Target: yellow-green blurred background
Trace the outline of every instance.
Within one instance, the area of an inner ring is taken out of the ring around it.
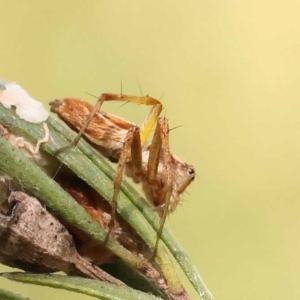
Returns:
[[[172,151],[195,166],[198,177],[188,190],[181,207],[170,217],[169,226],[187,251],[209,287],[217,299],[230,300],[300,299],[300,238],[299,204],[300,184],[300,117],[300,2],[295,0],[278,1],[238,0],[209,1],[199,0],[125,0],[114,1],[94,0],[51,1],[17,0],[1,1],[0,2],[0,76],[7,80],[18,82],[36,98],[48,102],[58,97],[75,96],[94,101],[85,91],[98,95],[102,92],[119,92],[122,80],[124,93],[140,95],[138,80],[144,93],[162,99],[171,126],[184,125],[171,132]],[[13,284],[1,278],[0,286],[12,287],[38,299],[92,299],[88,297],[50,289]],[[147,113],[147,108],[135,105],[105,104],[108,110],[140,124]],[[194,300],[198,298],[186,280],[184,280]]]

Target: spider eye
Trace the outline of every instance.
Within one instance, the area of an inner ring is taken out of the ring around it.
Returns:
[[[191,180],[194,180],[195,176],[195,172],[194,168],[190,167],[188,171],[189,175],[191,175]]]
[[[195,172],[193,168],[190,168],[188,172],[190,175],[194,174]]]

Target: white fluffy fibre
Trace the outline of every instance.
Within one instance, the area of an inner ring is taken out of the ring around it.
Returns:
[[[20,118],[32,123],[39,123],[43,122],[48,118],[49,114],[44,107],[42,103],[32,98],[22,87],[15,83],[9,83],[5,85],[5,90],[0,90],[0,102],[4,107],[9,108],[12,106],[16,106],[16,113]]]

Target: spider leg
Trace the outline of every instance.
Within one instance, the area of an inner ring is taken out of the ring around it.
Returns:
[[[153,106],[152,107],[147,117],[143,123],[141,127],[140,133],[141,137],[141,146],[145,143],[149,136],[152,130],[156,124],[160,114],[162,110],[162,105],[159,100],[156,99],[149,96],[132,96],[121,94],[115,94],[105,93],[100,96],[105,100],[103,101],[122,101],[126,102],[137,103],[149,106]]]
[[[105,100],[103,97],[103,93],[99,98],[97,102],[94,106],[92,110],[90,112],[87,118],[83,124],[77,135],[73,141],[68,145],[57,150],[55,154],[58,155],[58,154],[66,151],[69,150],[77,145],[84,132],[89,125],[94,116],[99,109],[100,111],[100,109],[102,105]]]
[[[112,208],[111,213],[111,217],[107,234],[103,243],[106,244],[114,227],[115,219],[116,218],[117,204],[121,184],[124,170],[124,169],[130,157],[130,163],[134,170],[140,171],[142,168],[142,155],[140,137],[140,129],[136,126],[132,126],[129,130],[126,136],[122,151],[121,152],[117,167],[115,176],[113,181],[114,185],[113,195],[111,204]]]
[[[157,237],[155,245],[152,259],[154,259],[156,255],[159,242],[161,238],[162,233],[163,229],[169,210],[173,188],[170,165],[171,157],[169,146],[169,129],[168,122],[166,118],[160,118],[158,121],[150,148],[148,164],[148,180],[150,184],[157,181],[157,176],[159,163],[162,163],[164,170],[164,183],[163,181],[164,188],[163,199],[160,199],[164,207],[163,214],[162,212],[160,225],[157,231]]]

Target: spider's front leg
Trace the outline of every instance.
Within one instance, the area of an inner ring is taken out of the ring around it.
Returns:
[[[154,246],[153,258],[155,258],[158,246],[170,207],[172,194],[175,192],[171,174],[171,155],[169,147],[169,129],[168,122],[166,118],[160,118],[157,123],[152,143],[149,150],[148,168],[148,172],[147,179],[149,185],[148,189],[152,192],[152,200],[155,206],[162,206],[163,208],[160,225],[157,231],[157,237],[155,247]],[[159,164],[160,166],[161,169],[159,171]]]
[[[141,146],[140,131],[137,126],[132,126],[127,133],[123,147],[120,156],[117,167],[115,176],[113,181],[114,187],[112,200],[111,204],[112,208],[111,213],[111,218],[109,224],[109,228],[105,239],[103,244],[106,244],[114,227],[115,219],[116,218],[117,204],[119,194],[122,180],[123,176],[124,170],[129,159],[133,170],[142,170],[142,153]]]

